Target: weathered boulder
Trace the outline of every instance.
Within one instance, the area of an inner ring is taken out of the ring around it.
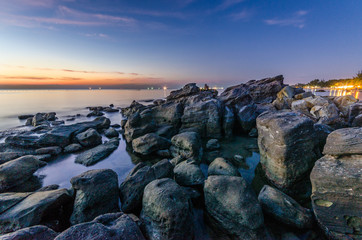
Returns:
[[[0,216],[0,233],[5,233],[15,231],[22,228],[37,225],[45,225],[57,231],[61,230],[68,226],[69,214],[71,210],[72,198],[69,194],[66,189],[58,189],[58,190],[34,192],[35,193],[4,193],[0,194],[0,206],[1,211]]]
[[[315,106],[321,106],[328,105],[329,103],[328,99],[320,96],[310,96],[312,97],[308,97],[303,99],[307,104],[308,108],[313,108]]]
[[[110,213],[102,215],[96,218],[90,222],[78,224],[69,228],[57,236],[54,240],[80,240],[78,239],[87,240],[131,240],[144,240],[142,233],[137,224],[128,215],[121,212],[116,213]]]
[[[132,140],[132,144],[133,150],[137,153],[144,155],[147,155],[152,153],[158,150],[167,149],[168,149],[171,144],[171,143],[168,139],[161,137],[155,133],[149,133],[142,136]]]
[[[258,199],[262,208],[264,212],[270,215],[277,220],[287,225],[301,229],[310,228],[313,226],[314,219],[312,214],[310,210],[305,208],[300,205],[293,199],[287,195],[280,191],[267,185],[265,185],[262,189],[259,194]]]
[[[0,235],[0,240],[53,240],[57,235],[58,234],[51,229],[45,226],[39,225],[35,226],[21,229],[14,232],[2,235]]]
[[[140,163],[135,166],[126,178],[120,185],[120,197],[122,205],[122,211],[129,213],[130,212],[139,212],[141,208],[142,204],[142,198],[144,189],[146,185],[154,180],[162,178],[173,177],[173,167],[171,163],[166,159],[157,163],[150,167],[143,163]]]
[[[205,180],[205,177],[202,172],[199,166],[191,159],[182,162],[176,165],[174,169],[175,180],[179,185],[184,186],[198,186],[203,184]]]
[[[208,170],[208,174],[209,176],[214,175],[221,175],[236,176],[240,176],[240,173],[237,168],[232,165],[229,161],[223,158],[218,157],[210,164]]]
[[[96,217],[102,214],[120,211],[119,210],[118,203],[119,196],[118,187],[118,177],[116,173],[109,169],[102,169],[98,170],[90,170],[72,178],[70,181],[75,192],[75,199],[73,211],[70,220],[73,225],[93,220]]]
[[[305,93],[301,93],[294,95],[294,97],[296,100],[300,100],[305,98],[314,96],[312,92],[303,92]]]
[[[345,128],[339,129],[334,131],[328,135],[325,147],[324,148],[323,154],[330,155],[338,155],[336,156],[345,155],[352,155],[356,154],[358,155],[362,155],[362,128]]]
[[[329,103],[322,106],[317,105],[311,108],[310,112],[314,117],[318,119],[322,118],[326,119],[322,121],[324,121],[329,120],[327,121],[331,121],[339,117],[339,113],[338,109],[333,103]]]
[[[293,87],[287,86],[282,89],[282,90],[277,93],[277,98],[281,98],[280,99],[285,97],[286,98],[293,98],[295,94],[295,89]]]
[[[75,144],[71,144],[65,147],[64,149],[64,153],[73,153],[79,151],[83,148],[80,144],[74,143]]]
[[[140,218],[143,223],[144,231],[143,231],[147,239],[172,240],[192,239],[194,234],[193,231],[193,223],[192,204],[189,196],[184,188],[180,186],[174,181],[172,179],[164,178],[163,179],[155,180],[148,184],[145,188],[142,203],[142,209]]]
[[[350,111],[350,106],[358,101],[359,100],[355,98],[351,95],[345,95],[347,96],[343,96],[335,97],[333,101],[341,112],[345,117],[348,117],[349,109]]]
[[[181,89],[179,90],[172,91],[169,96],[166,97],[167,101],[175,100],[178,99],[193,95],[194,94],[196,94],[200,92],[200,88],[196,86],[196,83],[190,83],[186,85]]]
[[[109,156],[110,154],[118,148],[119,144],[119,139],[115,138],[113,138],[107,142],[91,149],[85,151],[80,154],[76,157],[75,162],[78,163],[82,164],[86,166],[90,166],[95,164]]]
[[[175,127],[174,127],[170,125],[161,125],[155,133],[160,136],[165,138],[170,139],[179,132],[178,131]]]
[[[305,100],[301,99],[302,100],[297,100],[292,102],[291,107],[292,110],[295,111],[301,112],[304,113],[309,113],[309,111],[307,103]]]
[[[320,157],[319,143],[319,139],[314,128],[314,122],[308,118],[300,114],[289,111],[280,111],[276,112],[267,112],[262,114],[257,118],[258,138],[258,142],[261,158],[260,162],[269,180],[274,184],[280,188],[286,188],[291,187],[294,183],[303,178],[307,175],[313,166],[315,161]]]
[[[262,210],[254,193],[242,177],[230,176],[209,176],[205,183],[204,187],[205,207],[210,221],[214,227],[226,234],[233,239],[267,239]]]
[[[356,116],[353,121],[352,124],[353,127],[362,127],[362,114],[361,114],[357,116]]]
[[[253,103],[239,107],[238,105],[235,106],[237,119],[240,125],[241,125],[242,131],[247,132],[248,132],[253,128],[255,127],[256,123],[256,119],[258,115],[256,111],[257,109],[256,105]]]
[[[203,137],[214,138],[222,138],[221,120],[222,116],[221,115],[221,102],[216,99],[210,99],[203,101],[199,101],[192,104],[185,106],[184,113],[181,119],[182,126],[180,127],[183,129],[196,129],[199,134]]]
[[[24,156],[19,158],[12,160],[0,165],[0,193],[8,191],[17,186],[22,185],[28,181],[29,179],[33,177],[33,173],[37,171],[41,167],[46,165],[46,163],[38,160],[33,156]],[[31,190],[36,190],[35,188]]]
[[[20,120],[27,120],[28,118],[32,118],[35,116],[31,114],[25,114],[23,115],[19,115],[18,118]]]
[[[75,137],[76,141],[84,147],[93,147],[102,144],[102,138],[100,134],[95,130],[91,128],[89,129],[76,135]]]
[[[19,152],[0,152],[0,165],[7,162],[15,159],[20,157],[24,155],[23,153]]]
[[[32,124],[33,126],[37,126],[43,123],[46,119],[44,118],[44,114],[42,113],[37,113],[32,119]]]
[[[325,156],[319,159],[315,164],[310,176],[312,187],[312,204],[314,213],[320,226],[330,239],[360,239],[361,235],[362,217],[362,175],[361,171],[362,167],[362,132],[361,128],[347,128],[345,129],[339,129],[329,134],[324,150]]]
[[[109,138],[118,137],[119,135],[119,133],[115,128],[111,127],[109,129],[105,130],[105,131],[104,133],[107,138]]]
[[[58,155],[62,152],[62,148],[61,148],[57,146],[52,146],[54,147],[47,147],[38,149],[37,148],[35,152],[40,155],[43,154]]]
[[[125,137],[127,142],[131,142],[134,139],[142,136],[148,133],[154,132],[157,128],[152,118],[152,112],[146,109],[142,112],[141,113],[137,112],[129,116],[127,121],[124,127],[125,133],[124,131],[124,135]]]
[[[171,140],[172,144],[170,148],[171,152],[171,154],[175,157],[179,155],[186,159],[193,157],[197,159],[200,159],[202,155],[202,145],[200,137],[196,132],[184,132],[174,136]]]
[[[218,140],[216,139],[211,139],[207,142],[206,147],[206,149],[209,150],[215,150],[220,148],[220,145]]]
[[[348,118],[348,122],[353,125],[353,123],[356,117],[361,115],[362,113],[362,102],[357,102],[357,103],[350,105],[349,109]],[[357,126],[360,127],[362,126]]]
[[[152,108],[152,112],[153,118],[157,125],[162,125],[167,124],[177,128],[178,127],[180,126],[182,114],[183,114],[183,107],[181,103],[173,102],[166,102],[166,103],[156,106]]]

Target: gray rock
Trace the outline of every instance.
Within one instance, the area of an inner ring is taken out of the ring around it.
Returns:
[[[232,110],[232,109],[225,105],[223,115],[222,126],[224,133],[224,137],[226,138],[230,138],[233,136],[234,120],[234,114]]]
[[[154,132],[157,128],[153,120],[151,111],[145,110],[147,112],[142,112],[142,114],[138,112],[135,113],[129,116],[127,121],[124,127],[125,133],[124,131],[124,135],[125,137],[127,142],[131,142],[132,140],[142,136],[148,133]]]
[[[71,210],[72,198],[68,193],[66,189],[59,189],[57,190],[36,192],[32,193],[4,193],[0,194],[0,204],[1,208],[0,219],[0,232],[5,233],[17,230],[23,228],[36,225],[46,225],[58,231],[68,225],[69,211]]]
[[[235,108],[236,108],[237,114],[236,112],[237,119],[239,123],[242,128],[242,131],[247,132],[248,132],[253,128],[255,127],[256,123],[257,114],[256,109],[257,111],[256,105],[252,103],[253,104],[244,105],[240,107],[237,104]]]
[[[352,124],[353,127],[362,127],[362,114],[361,114],[357,116],[356,116],[353,121]]]
[[[167,149],[168,149],[171,144],[171,143],[168,139],[161,137],[158,135],[154,133],[149,133],[145,135],[137,138],[132,141],[132,146],[135,152],[136,152],[143,155],[147,155],[152,153],[158,150]]]
[[[102,214],[120,211],[119,210],[118,203],[119,196],[118,189],[118,177],[116,173],[109,169],[102,169],[98,170],[90,170],[72,178],[70,181],[75,192],[75,199],[73,211],[70,220],[73,225],[93,220],[96,217]]]
[[[107,138],[109,138],[118,137],[119,135],[118,131],[114,128],[112,127],[108,129],[104,132],[104,133]]]
[[[80,154],[76,157],[75,162],[78,163],[82,164],[86,166],[90,166],[95,164],[109,156],[110,154],[118,148],[119,144],[119,139],[114,138],[110,140],[110,141],[93,148],[85,151]]]
[[[325,147],[323,153],[330,155],[350,155],[357,154],[362,155],[362,128],[355,127],[357,128],[347,128],[339,129],[334,131],[328,135]]]
[[[165,124],[170,125],[177,128],[179,127],[181,122],[181,118],[183,114],[183,107],[181,103],[173,102],[167,102],[161,105],[158,105],[152,108],[152,116],[155,121],[157,125],[163,125]]]
[[[255,128],[251,129],[251,130],[248,135],[251,137],[258,137],[258,130]]]
[[[166,159],[157,163],[151,167],[144,164],[145,163],[140,163],[135,166],[124,181],[120,186],[120,198],[122,203],[121,210],[128,213],[131,212],[137,212],[141,209],[143,192],[146,185],[156,179],[171,177],[173,177],[173,167],[171,163]]]
[[[36,154],[41,154],[39,155],[43,154],[58,155],[62,152],[62,149],[59,147],[55,146],[51,147],[49,147],[41,148],[36,150]]]
[[[287,195],[280,191],[265,184],[259,194],[258,199],[263,210],[265,212],[270,215],[277,220],[287,225],[301,229],[312,228],[314,221],[313,216],[310,210],[305,208],[300,205],[293,199]]]
[[[168,125],[162,125],[155,133],[160,136],[165,138],[170,139],[175,135],[177,134],[177,129],[175,127]]]
[[[192,207],[190,197],[183,188],[174,181],[170,179],[158,179],[148,184],[145,188],[142,203],[141,220],[144,224],[144,233],[147,239],[171,240],[188,239],[193,239],[193,222]]]
[[[0,240],[53,240],[57,235],[58,234],[51,229],[45,226],[39,225],[35,226],[21,229],[12,233],[5,234],[0,236]]]
[[[351,124],[353,124],[353,122],[357,116],[358,116],[362,114],[362,102],[358,102],[349,106],[348,118],[348,122]]]
[[[306,176],[313,166],[315,161],[320,157],[319,143],[319,139],[314,128],[314,122],[308,118],[300,114],[289,111],[279,111],[277,112],[267,112],[262,114],[257,118],[258,138],[258,142],[261,158],[260,162],[269,180],[274,184],[280,188],[287,188],[293,186],[293,184]]]
[[[305,98],[314,96],[312,92],[303,92],[305,93],[301,93],[294,95],[294,97],[295,99],[300,100]]]
[[[102,144],[102,138],[100,134],[95,130],[91,128],[89,129],[76,135],[75,137],[76,141],[84,147],[93,147]]]
[[[71,144],[65,147],[64,149],[64,153],[73,153],[79,151],[83,148],[80,144],[74,143],[75,144]]]
[[[33,118],[35,116],[31,114],[27,114],[29,115],[19,115],[18,118],[20,120],[25,120],[29,118]]]
[[[211,139],[207,142],[206,147],[206,149],[211,150],[215,150],[220,148],[220,145],[218,140],[216,139]]]
[[[208,170],[208,174],[209,176],[214,175],[221,175],[236,176],[240,176],[240,173],[236,167],[235,167],[228,161],[223,158],[216,158],[209,166]]]
[[[41,124],[45,121],[44,114],[42,113],[38,113],[33,117],[32,122],[32,124],[33,126],[37,126]]]
[[[205,180],[205,177],[202,172],[199,166],[191,159],[182,162],[176,165],[174,169],[175,180],[179,185],[184,186],[198,186],[203,184]]]
[[[172,156],[169,150],[170,149],[166,149],[164,150],[160,150],[156,151],[156,154],[161,157],[168,158],[170,158]]]
[[[359,101],[351,95],[345,95],[347,96],[343,96],[335,97],[334,100],[333,100],[336,105],[343,115],[343,116],[348,117],[349,109],[350,111],[350,106]]]
[[[142,233],[136,223],[126,214],[120,212],[118,213],[110,213],[102,215],[94,219],[93,221],[76,225],[71,227],[60,234],[54,240],[80,240],[78,239],[87,240],[130,240],[128,239],[137,240],[144,240]]]
[[[214,227],[226,234],[233,239],[267,239],[262,210],[255,195],[242,177],[230,176],[209,176],[205,183],[204,189],[205,205],[206,210]]]
[[[5,192],[15,187],[23,184],[29,180],[38,169],[47,163],[37,160],[34,156],[23,156],[0,165],[0,193]]]
[[[0,152],[0,164],[2,164],[15,159],[20,157],[24,155],[23,153],[19,152]]]
[[[166,97],[167,101],[174,100],[181,98],[187,97],[200,92],[200,88],[196,86],[196,83],[190,83],[186,85],[181,89],[179,90],[172,91],[169,96]]]
[[[34,156],[37,160],[45,162],[47,162],[53,159],[53,156],[50,154],[39,154],[41,155],[36,155]]]
[[[179,155],[186,159],[189,158],[194,157],[197,159],[201,158],[202,152],[202,146],[200,136],[195,132],[184,132],[174,136],[171,140],[172,144],[170,148],[171,152],[171,154],[175,157]]]

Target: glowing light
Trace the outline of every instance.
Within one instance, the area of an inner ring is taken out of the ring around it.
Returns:
[[[163,90],[167,90],[167,87],[165,86],[164,85]]]

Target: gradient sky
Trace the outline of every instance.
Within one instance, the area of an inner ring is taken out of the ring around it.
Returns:
[[[362,67],[362,0],[306,0],[302,1],[286,0],[275,1],[259,0],[134,0],[130,1],[116,0],[0,0],[0,87],[8,84],[19,85],[53,85],[51,84],[102,86],[108,85],[143,86],[148,84],[178,86],[188,82],[209,83],[213,85],[224,86],[261,78],[283,74],[287,83],[307,82],[316,78],[325,79],[353,77]]]

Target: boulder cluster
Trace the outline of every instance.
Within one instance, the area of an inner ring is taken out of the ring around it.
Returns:
[[[192,83],[172,92],[166,99],[158,99],[147,105],[135,101],[128,107],[120,109],[125,119],[120,122],[127,145],[140,161],[131,171],[123,182],[119,183],[117,174],[111,169],[90,170],[71,178],[71,189],[60,189],[54,185],[41,188],[41,182],[32,174],[57,155],[65,153],[79,152],[75,161],[86,166],[90,166],[104,159],[117,149],[119,143],[117,126],[110,127],[110,120],[102,116],[104,112],[118,112],[112,107],[92,107],[90,117],[96,117],[93,121],[81,122],[69,125],[33,124],[40,117],[32,116],[24,119],[31,119],[34,130],[9,136],[0,145],[0,234],[0,239],[148,239],[243,239],[361,239],[362,215],[362,124],[362,105],[351,96],[333,97],[321,97],[283,84],[283,76],[278,76],[229,87],[220,96],[216,90],[201,89]],[[241,174],[235,161],[243,161],[243,157],[236,154],[232,160],[220,156],[220,141],[233,141],[233,135],[244,134],[257,138],[260,155],[260,167],[267,181],[258,194]],[[103,135],[110,139],[103,143]],[[44,115],[40,115],[46,121],[51,121]]]

